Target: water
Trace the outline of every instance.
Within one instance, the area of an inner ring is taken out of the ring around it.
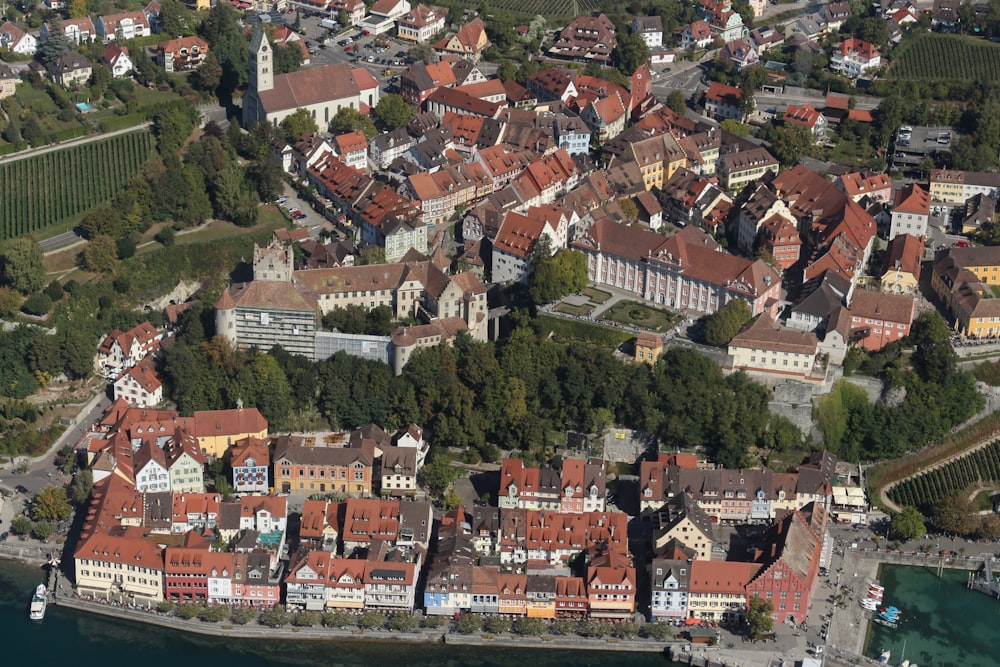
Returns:
[[[965,587],[968,576],[966,571],[946,570],[939,579],[934,568],[882,565],[880,581],[885,587],[885,604],[898,606],[902,611],[903,621],[896,630],[872,622],[867,640],[866,655],[876,657],[885,648],[892,651],[891,664],[898,664],[903,657],[922,667],[997,667],[1000,663],[997,628],[1000,623],[1000,601]],[[905,657],[902,652],[905,639]]]
[[[520,649],[496,647],[473,647],[352,641],[308,641],[232,639],[184,634],[154,626],[93,615],[49,605],[44,621],[29,621],[27,611],[32,591],[44,578],[44,573],[37,568],[0,560],[0,626],[4,632],[3,665],[71,664],[75,667],[105,666],[120,663],[115,657],[127,652],[129,662],[141,661],[142,667],[218,667],[225,664],[238,664],[242,667],[259,667],[281,665],[308,666],[364,666],[393,664],[420,667],[522,667],[527,664],[543,667],[617,667],[623,664],[638,667],[670,667],[670,662],[655,654]]]

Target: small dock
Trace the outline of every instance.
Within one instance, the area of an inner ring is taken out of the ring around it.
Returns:
[[[997,599],[1000,599],[1000,580],[993,573],[993,558],[984,558],[982,567],[974,571],[969,573],[968,588],[981,592]]]

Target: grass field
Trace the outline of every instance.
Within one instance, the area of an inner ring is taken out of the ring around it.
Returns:
[[[538,315],[535,321],[537,330],[543,334],[551,333],[558,339],[564,340],[569,339],[582,341],[610,347],[616,347],[634,336],[631,333],[581,321],[564,319],[545,315]]]
[[[53,151],[0,165],[0,192],[4,193],[0,203],[0,240],[44,231],[111,199],[140,169],[153,153],[154,141],[150,132],[132,132],[107,139]]]
[[[612,297],[611,293],[591,287],[587,287],[582,290],[581,293],[589,298],[591,302],[600,305],[606,302]]]
[[[564,303],[560,303],[555,306],[555,310],[559,312],[576,316],[580,316],[589,314],[593,310],[593,306],[586,304],[577,306],[572,304]]]
[[[620,301],[603,313],[604,318],[618,322],[625,325],[633,325],[643,329],[659,332],[665,331],[681,318],[670,312],[656,309],[634,301]]]
[[[888,78],[910,80],[950,80],[971,81],[975,80],[987,82],[1000,80],[1000,44],[969,36],[933,33],[924,33],[904,42],[896,51],[895,57],[888,71]]]

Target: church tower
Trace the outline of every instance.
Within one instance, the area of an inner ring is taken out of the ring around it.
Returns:
[[[272,90],[274,85],[273,54],[264,31],[259,26],[255,30],[249,46],[249,58],[248,85],[243,101],[243,127],[248,128],[257,122],[266,120],[265,115],[259,92]]]

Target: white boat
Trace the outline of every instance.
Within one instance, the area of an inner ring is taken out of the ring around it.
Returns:
[[[39,584],[36,588],[30,604],[29,614],[29,618],[33,620],[41,620],[44,616],[47,604],[47,590],[44,584]]]
[[[883,665],[887,665],[891,657],[891,653],[889,650],[885,650],[880,654],[878,662]]]

